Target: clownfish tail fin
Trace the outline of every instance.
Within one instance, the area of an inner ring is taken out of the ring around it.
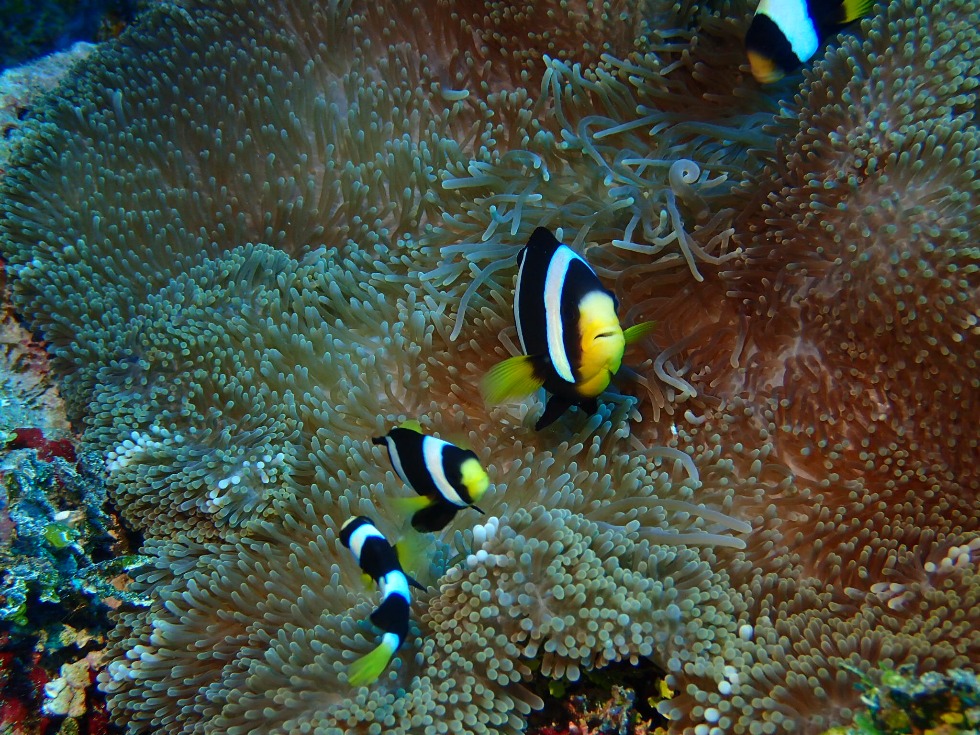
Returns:
[[[625,342],[627,345],[635,343],[650,333],[654,328],[657,322],[651,321],[647,321],[630,327],[624,331]]]
[[[513,398],[523,397],[531,394],[543,386],[544,382],[537,374],[534,358],[529,356],[515,356],[501,362],[492,367],[484,377],[481,387],[485,400],[490,404],[498,404]]]
[[[395,648],[389,642],[386,635],[379,646],[370,652],[352,662],[348,668],[348,680],[351,685],[357,687],[370,684],[376,681],[389,663],[395,652]]]

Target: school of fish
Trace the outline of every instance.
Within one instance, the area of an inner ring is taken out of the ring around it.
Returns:
[[[623,330],[617,314],[618,302],[585,260],[543,227],[537,227],[517,257],[518,270],[513,309],[522,354],[497,363],[485,376],[480,389],[490,405],[524,397],[543,389],[550,395],[534,429],[545,429],[573,406],[591,414],[598,410],[598,399],[621,369],[625,348],[649,334],[655,324],[646,321]],[[416,533],[439,533],[466,507],[483,513],[477,506],[490,487],[490,479],[475,453],[423,432],[419,422],[408,421],[371,441],[386,447],[394,472],[417,496],[391,500],[400,515],[405,515]],[[833,34],[870,12],[872,0],[761,0],[745,36],[745,47],[751,73],[760,84],[774,83],[803,66]],[[360,516],[349,519],[341,528],[340,540],[351,552],[365,576],[378,586],[382,598],[369,620],[384,633],[377,647],[349,665],[348,680],[355,687],[376,681],[409,635],[411,588],[423,589],[405,570],[398,544],[392,545],[368,517]]]

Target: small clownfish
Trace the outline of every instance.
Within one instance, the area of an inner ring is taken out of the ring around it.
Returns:
[[[537,227],[518,256],[519,268],[514,303],[515,321],[523,355],[510,358],[494,366],[484,378],[482,387],[485,398],[490,404],[525,396],[543,387],[552,395],[534,428],[539,430],[551,424],[574,404],[591,413],[598,410],[597,398],[608,386],[612,378],[620,369],[625,348],[649,332],[655,324],[647,321],[623,331],[616,312],[618,304],[614,295],[603,286],[589,264],[544,227]]]
[[[489,487],[489,478],[474,452],[422,433],[418,422],[406,422],[382,436],[372,438],[373,444],[386,446],[392,465],[398,476],[421,497],[395,499],[395,504],[411,514],[411,526],[419,532],[434,532],[442,530],[461,508],[471,507],[483,514],[474,504],[480,501]]]
[[[340,542],[350,549],[359,566],[378,586],[381,592],[381,603],[371,614],[370,621],[384,632],[381,642],[375,649],[354,661],[349,668],[349,682],[354,686],[361,686],[375,682],[407,637],[408,633],[411,597],[409,588],[425,589],[404,572],[395,549],[366,516],[358,516],[347,520],[340,529]]]
[[[762,84],[777,81],[809,60],[828,37],[869,12],[874,0],[761,0],[746,35],[745,46],[753,76]]]

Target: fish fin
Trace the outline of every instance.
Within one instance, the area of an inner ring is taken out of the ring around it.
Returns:
[[[850,23],[868,14],[873,6],[875,0],[844,0],[842,4],[843,18],[843,23]]]
[[[448,503],[433,503],[432,505],[417,512],[412,518],[412,527],[419,532],[428,533],[441,531],[454,517],[459,508]]]
[[[568,400],[554,394],[547,402],[544,412],[535,424],[535,430],[541,430],[550,425],[568,410],[573,404]]]
[[[371,590],[375,587],[375,582],[371,576],[366,573],[361,573],[360,577],[362,584],[365,590]]]
[[[472,445],[467,436],[460,434],[453,433],[448,435],[443,435],[443,438],[449,441],[456,446],[461,449],[473,451]]]
[[[635,343],[648,334],[653,330],[656,324],[654,321],[647,321],[632,326],[623,331],[626,345]]]
[[[424,433],[421,425],[419,421],[415,419],[408,419],[400,424],[399,428],[409,429],[421,434]]]
[[[396,650],[387,640],[383,639],[381,644],[370,652],[352,662],[348,668],[348,680],[351,685],[357,687],[367,685],[376,681],[390,662]]]
[[[509,399],[523,397],[531,394],[543,386],[544,380],[536,375],[535,358],[521,355],[509,358],[493,366],[484,377],[481,386],[485,400],[491,404],[499,404]]]
[[[525,246],[531,248],[544,246],[551,249],[555,249],[560,245],[560,241],[557,239],[552,231],[545,227],[539,225],[532,233]]]
[[[420,590],[426,589],[415,578],[421,575],[427,568],[426,550],[429,544],[427,539],[415,530],[406,532],[394,546],[399,563],[410,585]]]
[[[410,496],[406,497],[392,497],[389,501],[395,510],[397,514],[403,517],[409,517],[432,504],[435,501],[425,496]]]
[[[615,377],[617,382],[623,379],[629,380],[635,382],[643,381],[643,376],[635,370],[626,365],[621,365],[621,366]]]

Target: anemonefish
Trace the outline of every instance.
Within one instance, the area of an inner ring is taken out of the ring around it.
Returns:
[[[873,0],[761,0],[746,35],[745,46],[753,76],[761,83],[775,82],[810,59],[826,39],[847,24],[867,14],[873,4]]]
[[[443,529],[461,508],[472,507],[482,513],[474,504],[480,501],[489,487],[489,478],[475,453],[421,432],[421,427],[415,422],[406,422],[383,436],[372,438],[373,444],[386,446],[392,465],[398,476],[418,494],[418,498],[397,499],[395,503],[412,514],[410,525],[419,532],[435,532]]]
[[[349,682],[356,687],[375,682],[408,636],[410,605],[410,587],[423,588],[404,572],[395,549],[366,516],[357,516],[346,521],[340,529],[340,542],[350,550],[363,572],[376,582],[381,592],[381,603],[370,616],[371,622],[384,632],[380,644],[372,651],[353,662],[349,668]]]
[[[534,428],[541,429],[549,425],[574,404],[594,413],[598,407],[596,398],[607,388],[612,378],[620,369],[626,345],[636,341],[652,329],[653,322],[644,322],[623,331],[617,315],[618,300],[601,283],[589,264],[569,247],[559,242],[549,230],[538,226],[518,256],[519,269],[514,301],[514,313],[520,345],[525,354],[508,359],[494,366],[484,378],[482,388],[487,402],[494,403],[528,395],[543,386],[552,395]]]

